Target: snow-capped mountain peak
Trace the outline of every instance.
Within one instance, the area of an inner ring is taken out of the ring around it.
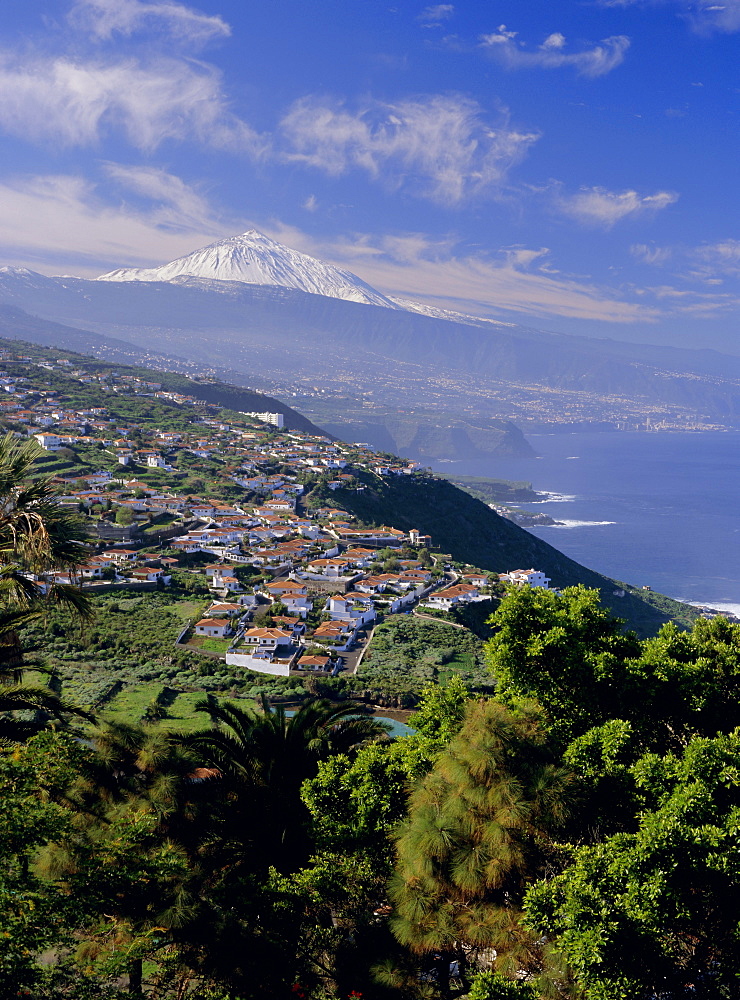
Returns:
[[[310,293],[396,309],[397,305],[351,272],[292,249],[271,239],[256,230],[250,230],[245,233],[218,241],[159,267],[147,269],[118,269],[100,276],[97,281],[125,281],[170,282],[181,279],[193,278],[287,287]]]

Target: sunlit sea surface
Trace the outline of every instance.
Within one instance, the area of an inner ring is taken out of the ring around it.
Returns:
[[[474,475],[532,482],[534,489],[545,494],[540,502],[521,505],[527,509],[546,512],[564,525],[529,529],[572,558],[608,576],[638,586],[647,585],[674,598],[740,614],[740,433],[609,433],[530,435],[529,439],[539,458],[435,463],[435,470],[444,475]]]

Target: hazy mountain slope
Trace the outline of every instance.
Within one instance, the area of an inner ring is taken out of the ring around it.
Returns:
[[[345,356],[361,352],[473,373],[483,373],[503,379],[606,392],[618,392],[669,400],[701,394],[709,407],[737,413],[740,390],[740,358],[699,351],[651,348],[551,334],[520,327],[472,326],[401,310],[392,310],[284,288],[193,278],[173,282],[99,281],[71,278],[50,278],[22,269],[0,268],[0,302],[10,303],[45,318],[111,334],[162,351],[207,358],[219,343],[237,351],[254,346],[281,351],[288,347],[311,359],[319,372],[332,358],[312,351],[318,343]],[[701,376],[690,385],[685,377],[686,373]],[[658,369],[665,375],[657,381],[653,376]]]
[[[529,457],[535,454],[521,430],[509,421],[480,418],[478,422],[446,416],[441,421],[439,413],[423,412],[413,418],[386,411],[370,419],[359,410],[348,409],[340,416],[336,415],[337,406],[328,418],[315,417],[324,428],[340,439],[366,442],[376,449],[423,461],[447,458],[453,454],[457,459],[484,460],[493,457]]]
[[[111,360],[122,359],[130,360],[132,354],[141,354],[141,349],[133,343],[121,340],[108,335],[102,336],[91,332],[76,329],[31,315],[16,306],[0,305],[0,337],[27,341],[39,345],[57,347],[86,354],[104,352]]]

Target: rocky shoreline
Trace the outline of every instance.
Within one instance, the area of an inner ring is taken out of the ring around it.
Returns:
[[[491,509],[500,515],[522,527],[547,526],[554,526],[561,525],[565,522],[558,521],[554,519],[549,515],[544,513],[534,513],[526,511],[513,509],[490,504]]]

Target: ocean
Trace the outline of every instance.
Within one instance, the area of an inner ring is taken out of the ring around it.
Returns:
[[[740,433],[614,433],[528,435],[538,458],[434,463],[435,470],[443,475],[466,475],[531,481],[534,489],[547,495],[539,502],[521,505],[527,509],[546,512],[564,525],[529,529],[573,559],[601,573],[637,586],[645,585],[677,599],[740,614]]]

